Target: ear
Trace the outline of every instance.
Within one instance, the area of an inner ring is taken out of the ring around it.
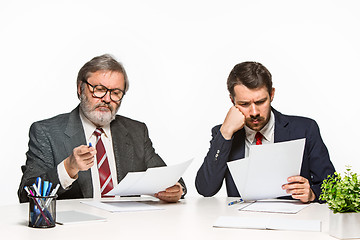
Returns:
[[[231,101],[233,104],[234,106],[235,104],[233,97],[232,97],[230,93],[229,96],[231,100]]]
[[[272,88],[270,99],[272,103],[274,96],[275,92],[275,88]]]
[[[80,82],[77,88],[78,99],[79,97],[80,99],[81,91],[81,84]]]

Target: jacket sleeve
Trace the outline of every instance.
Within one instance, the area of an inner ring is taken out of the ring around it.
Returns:
[[[307,138],[306,149],[305,153],[304,160],[308,162],[309,170],[308,168],[308,173],[304,173],[308,179],[310,184],[311,188],[316,196],[315,201],[319,201],[319,196],[321,193],[321,186],[324,179],[330,175],[334,174],[335,170],[334,166],[330,160],[330,157],[327,149],[321,137],[319,128],[316,122],[312,121],[309,129],[309,133]]]
[[[210,142],[210,147],[208,152],[205,158],[203,163],[197,173],[195,181],[196,188],[198,193],[206,197],[213,196],[221,189],[223,181],[228,170],[227,163],[231,149],[232,144],[232,140],[225,140],[220,131],[220,126],[215,126],[212,130],[212,139]]]
[[[27,194],[23,187],[27,186],[31,186],[35,181],[37,177],[41,177],[43,181],[46,180],[52,182],[56,186],[59,182],[57,171],[57,167],[54,160],[52,152],[52,147],[46,132],[42,127],[40,123],[35,123],[30,127],[29,136],[29,141],[28,146],[29,148],[26,154],[26,164],[21,167],[23,174],[20,185],[18,191],[18,197],[20,202],[27,202],[28,200]],[[64,190],[59,187],[58,196]]]

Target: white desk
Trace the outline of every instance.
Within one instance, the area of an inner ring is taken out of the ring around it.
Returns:
[[[176,204],[168,204],[161,202],[152,202],[150,203],[161,207],[165,210],[146,211],[140,212],[131,212],[113,213],[80,203],[80,200],[67,200],[57,201],[57,211],[75,210],[100,216],[107,218],[107,222],[101,222],[85,223],[69,225],[57,225],[56,227],[48,229],[37,229],[28,227],[28,203],[0,207],[2,215],[0,222],[0,230],[1,236],[11,240],[22,239],[43,239],[54,240],[59,239],[63,240],[76,239],[96,239],[100,240],[111,239],[204,239],[286,239],[294,240],[299,239],[314,239],[318,240],[325,239],[336,239],[328,235],[328,217],[329,213],[326,205],[313,204],[296,214],[283,214],[252,212],[238,211],[239,205],[227,206],[228,202],[235,198],[217,198],[189,197]],[[259,217],[269,215],[268,214],[291,219],[310,219],[322,221],[322,232],[303,232],[272,230],[262,230],[240,229],[216,228],[212,227],[214,223],[219,216],[246,216]]]

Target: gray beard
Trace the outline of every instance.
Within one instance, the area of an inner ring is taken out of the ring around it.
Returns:
[[[95,126],[102,127],[111,123],[115,118],[115,116],[120,106],[120,105],[114,110],[112,106],[104,103],[100,103],[95,105],[94,108],[91,108],[89,101],[87,97],[84,93],[81,93],[80,98],[80,109],[86,118],[92,122]],[[95,109],[100,106],[105,106],[105,105],[109,107],[111,111],[111,112],[105,111],[107,112],[95,111]]]

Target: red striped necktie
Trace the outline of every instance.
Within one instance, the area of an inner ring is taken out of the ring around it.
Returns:
[[[108,192],[113,189],[113,183],[110,170],[108,159],[105,149],[104,145],[101,139],[101,134],[104,133],[103,129],[101,128],[97,128],[94,132],[94,133],[96,137],[96,145],[97,155],[96,153],[98,171],[99,173],[101,196],[102,196]]]
[[[259,132],[257,132],[255,136],[256,141],[256,145],[262,145],[262,143],[263,135]]]

